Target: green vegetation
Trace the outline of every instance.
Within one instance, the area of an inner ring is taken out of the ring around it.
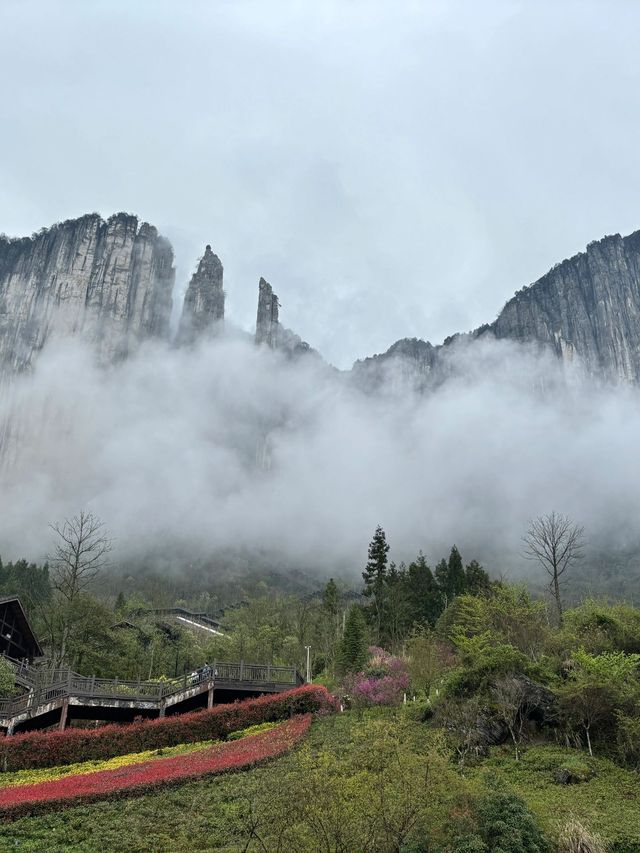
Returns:
[[[640,788],[638,776],[607,759],[585,757],[585,753],[548,745],[529,747],[517,763],[510,749],[496,748],[461,775],[457,770],[442,732],[421,722],[418,701],[398,710],[381,708],[317,719],[304,747],[270,765],[127,800],[76,807],[63,812],[19,820],[0,829],[0,850],[51,851],[124,851],[206,850],[379,851],[458,853],[465,851],[551,851],[571,816],[602,837],[609,851],[624,853],[640,850],[640,826],[637,819]],[[562,785],[554,781],[557,771],[573,761],[586,762],[592,776],[581,784]],[[321,847],[319,838],[329,838],[327,847]],[[508,846],[497,846],[500,836]],[[509,846],[518,837],[520,847]]]
[[[0,830],[0,850],[100,850],[353,851],[421,853],[640,853],[640,610],[626,603],[587,599],[571,606],[552,589],[551,606],[525,587],[492,580],[475,559],[467,563],[456,546],[432,570],[422,552],[407,565],[394,563],[385,532],[378,526],[370,544],[361,588],[355,591],[335,578],[305,593],[281,592],[262,580],[243,592],[241,603],[222,613],[224,636],[211,635],[141,610],[168,604],[198,608],[199,597],[184,598],[177,582],[174,597],[156,596],[151,586],[133,593],[116,587],[106,596],[94,584],[80,590],[65,615],[68,632],[63,649],[55,631],[45,632],[47,647],[87,674],[166,678],[208,661],[230,659],[304,666],[306,645],[312,648],[312,676],[338,693],[346,713],[315,718],[308,740],[295,751],[269,765],[116,803],[102,803],[17,821]],[[29,612],[40,626],[55,625],[56,608],[62,606],[53,562],[50,587]],[[555,581],[565,575],[557,564]]]

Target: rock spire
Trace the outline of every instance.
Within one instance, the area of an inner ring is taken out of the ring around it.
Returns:
[[[272,348],[277,348],[278,344],[279,318],[279,301],[271,286],[264,278],[260,278],[255,340],[257,344],[265,344]]]
[[[224,320],[225,302],[225,293],[223,287],[223,267],[217,255],[212,252],[211,246],[207,245],[204,253],[186,291],[178,335],[178,343],[189,343],[203,334],[219,331]]]

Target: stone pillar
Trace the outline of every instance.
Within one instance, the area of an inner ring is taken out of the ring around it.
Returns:
[[[207,708],[210,709],[213,707],[214,701],[214,697],[215,681],[211,680],[209,683],[207,697]]]
[[[276,348],[278,343],[279,311],[279,303],[278,298],[273,292],[271,285],[262,277],[259,282],[259,292],[255,340],[256,344],[265,344],[272,348]]]
[[[219,258],[211,251],[211,246],[207,245],[197,270],[192,277],[185,296],[177,339],[178,344],[190,343],[206,332],[216,332],[220,330],[224,319],[225,297],[223,286],[223,268]]]

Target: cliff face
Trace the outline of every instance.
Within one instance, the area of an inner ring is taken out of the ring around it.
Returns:
[[[284,352],[289,356],[312,355],[319,358],[319,354],[311,348],[309,344],[291,330],[283,326],[279,321],[279,315],[280,303],[271,286],[264,278],[260,278],[259,287],[255,340],[256,344],[264,344],[273,349],[277,349]]]
[[[14,240],[0,237],[0,371],[24,370],[52,335],[81,335],[93,344],[100,359],[106,362],[126,356],[139,340],[151,337],[168,338],[174,272],[172,247],[153,227],[127,214],[118,214],[105,221],[96,213],[56,225],[30,238]]]
[[[415,338],[411,339],[402,339],[393,344],[384,354],[372,356],[356,362],[352,370],[352,376],[358,386],[367,391],[375,391],[385,388],[395,393],[400,393],[405,390],[424,391],[434,386],[439,381],[440,363],[438,356],[438,348],[425,341]]]
[[[274,294],[271,286],[264,278],[260,278],[259,285],[255,340],[256,344],[265,344],[272,348],[276,348],[278,344],[279,318],[279,304],[278,297]]]
[[[496,320],[465,336],[453,336],[438,347],[417,339],[397,341],[387,352],[355,363],[353,373],[361,386],[410,384],[415,390],[424,390],[442,381],[447,375],[446,353],[450,344],[461,337],[472,339],[491,333],[498,338],[527,342],[537,342],[552,349],[560,359],[579,362],[593,377],[616,382],[640,383],[640,231],[627,237],[611,236],[590,244],[587,250],[557,265],[537,282],[519,291],[505,306]]]
[[[577,358],[590,373],[610,380],[634,383],[640,381],[640,231],[627,237],[611,236],[590,244],[585,252],[559,264],[535,283],[517,293],[506,305],[494,323],[478,332],[492,331],[496,337],[527,341],[538,341],[552,347],[559,357],[566,359]]]
[[[185,295],[178,336],[178,343],[187,343],[208,332],[215,332],[220,329],[224,320],[225,294],[223,287],[223,267],[218,257],[211,251],[211,246],[207,245],[203,256],[199,263],[197,270],[192,277]]]

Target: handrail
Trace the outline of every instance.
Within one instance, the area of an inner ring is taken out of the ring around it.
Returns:
[[[16,697],[0,698],[0,718],[6,719],[28,711],[33,711],[58,699],[73,696],[89,699],[122,699],[141,702],[157,702],[192,688],[211,681],[224,684],[243,683],[268,686],[294,686],[300,683],[300,677],[295,667],[268,664],[264,665],[248,664],[242,662],[216,662],[207,670],[201,669],[167,681],[105,679],[83,676],[68,669],[43,670],[30,672],[34,679],[28,692]]]

